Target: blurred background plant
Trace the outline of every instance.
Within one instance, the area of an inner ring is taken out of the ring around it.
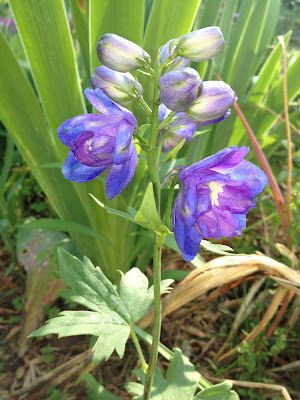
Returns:
[[[1,301],[7,306],[13,297],[12,314],[4,315],[9,326],[16,329],[8,337],[16,337],[21,312],[26,316],[24,324],[31,328],[36,314],[25,312],[31,304],[37,285],[28,286],[24,300],[26,277],[21,261],[27,270],[46,271],[39,298],[50,313],[57,296],[48,295],[60,281],[54,276],[55,254],[45,254],[43,241],[36,242],[42,231],[46,242],[55,248],[69,237],[52,229],[71,234],[73,252],[87,255],[113,280],[118,280],[117,270],[126,271],[134,265],[146,271],[151,259],[152,239],[128,222],[105,212],[88,196],[89,192],[113,208],[126,210],[127,202],[134,206],[140,204],[147,182],[146,165],[141,157],[135,179],[119,198],[107,202],[102,177],[86,184],[74,184],[63,179],[60,170],[67,151],[56,138],[56,129],[64,120],[92,109],[84,100],[82,90],[89,85],[89,76],[99,64],[95,48],[100,35],[109,32],[116,33],[144,47],[155,61],[155,49],[168,41],[191,30],[213,25],[219,25],[227,42],[224,51],[212,61],[201,63],[198,71],[203,80],[224,80],[234,88],[239,98],[238,104],[270,165],[275,181],[286,199],[288,170],[287,155],[289,151],[284,110],[284,78],[282,64],[282,48],[277,37],[282,34],[287,51],[287,97],[291,135],[292,175],[291,226],[284,230],[270,189],[259,197],[243,236],[221,242],[229,245],[238,253],[251,254],[258,250],[292,268],[299,268],[297,256],[299,252],[300,166],[300,51],[300,0],[191,0],[188,8],[181,0],[130,0],[126,2],[115,0],[72,0],[38,1],[0,0],[0,7],[0,208],[1,260]],[[299,325],[299,301],[285,293],[277,304],[278,314],[285,299],[286,306],[270,338],[265,338],[259,352],[254,352],[262,338],[239,346],[234,364],[226,359],[216,366],[210,361],[214,356],[208,354],[205,366],[211,374],[219,368],[219,374],[241,380],[266,381],[262,371],[296,361],[299,344],[295,339]],[[183,148],[176,158],[166,163],[164,174],[178,163],[190,164],[231,144],[251,146],[247,131],[236,111],[232,109],[232,115],[220,124],[200,129],[191,146]],[[255,292],[259,300],[262,292],[269,301],[261,301],[259,311],[251,299],[253,309],[241,326],[240,336],[246,335],[259,324],[279,286],[268,278]],[[191,267],[181,263],[172,250],[165,248],[165,264],[168,277],[181,280]],[[223,310],[220,324],[225,332],[212,351],[218,353],[238,310],[236,302],[236,308]],[[245,281],[223,298],[224,304],[229,300],[244,301],[253,284]],[[31,215],[40,220],[30,234],[22,233],[25,221]],[[241,389],[241,398],[257,398],[257,390]],[[148,122],[140,111],[132,106],[140,125]],[[231,349],[239,345],[241,338],[236,334],[227,345]],[[299,365],[292,369],[295,384],[299,375]],[[211,255],[204,250],[201,255],[205,261],[211,260]],[[35,264],[28,258],[31,254],[40,255]],[[267,382],[276,381],[280,372],[276,372]],[[254,151],[249,160],[258,164]],[[208,324],[212,331],[218,331],[217,325]],[[49,387],[52,398],[57,389]],[[145,83],[143,76],[137,75],[140,82]],[[25,245],[30,254],[22,254]],[[288,383],[289,377],[285,371],[284,380]],[[300,392],[297,384],[293,390]],[[167,342],[173,348],[175,342]]]

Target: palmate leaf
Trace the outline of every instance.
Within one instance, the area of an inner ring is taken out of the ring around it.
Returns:
[[[187,357],[183,355],[180,349],[174,349],[174,353],[166,374],[166,378],[163,377],[162,371],[158,368],[156,368],[151,393],[151,400],[189,399],[192,399],[197,388],[200,377],[200,374],[196,371],[194,366],[190,362]],[[134,399],[138,400],[142,399],[143,388],[143,384],[133,383],[129,382],[125,386],[129,393],[135,395]],[[134,370],[136,374],[144,384],[145,376],[141,370]]]
[[[103,358],[108,359],[115,349],[119,356],[123,358],[125,345],[129,335],[131,326],[145,315],[151,309],[154,297],[152,287],[148,289],[148,280],[139,269],[135,268],[122,276],[118,289],[108,280],[99,267],[94,267],[90,260],[85,257],[83,262],[62,249],[58,249],[58,255],[60,275],[69,288],[59,292],[62,296],[72,301],[85,306],[93,311],[63,311],[58,317],[48,320],[45,325],[34,332],[29,337],[43,336],[49,334],[57,334],[61,337],[88,334],[98,337],[93,347],[93,363],[100,362]],[[162,282],[162,294],[173,281],[169,279]]]

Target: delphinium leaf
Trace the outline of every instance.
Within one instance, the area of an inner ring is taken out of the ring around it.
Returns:
[[[135,218],[136,221],[143,226],[157,233],[162,233],[166,234],[170,233],[167,227],[162,222],[157,210],[153,191],[153,187],[152,183],[149,183],[148,187],[144,196],[141,206],[136,215]]]
[[[195,369],[186,356],[183,355],[180,349],[175,348],[174,353],[166,374],[166,378],[163,377],[162,371],[158,368],[156,368],[151,393],[151,400],[189,399],[192,399],[197,388],[200,377],[200,374]],[[131,383],[131,382],[126,384],[126,388],[131,394],[135,395],[134,399],[138,400],[142,399],[143,388],[143,384]],[[136,370],[134,371],[142,383],[145,381],[145,376],[141,370]]]
[[[123,275],[117,288],[108,280],[99,267],[95,267],[87,257],[82,261],[60,248],[58,252],[59,269],[60,275],[68,287],[60,292],[62,296],[93,311],[62,311],[58,317],[51,319],[42,327],[32,333],[31,337],[41,336],[49,334],[56,334],[60,337],[79,335],[94,335],[96,339],[93,349],[93,363],[100,362],[103,358],[108,359],[114,350],[122,358],[124,354],[125,345],[128,339],[132,324],[142,318],[149,310],[154,302],[153,287],[148,288],[149,282],[139,269],[135,268]],[[173,281],[169,279],[161,282],[161,293],[166,292]]]
[[[109,213],[115,214],[121,217],[131,221],[148,229],[159,234],[170,235],[174,235],[169,230],[164,224],[161,219],[156,208],[156,205],[153,191],[153,187],[152,183],[149,183],[140,207],[138,211],[131,207],[129,207],[129,213],[119,211],[111,208],[105,205],[92,195],[91,196],[95,201]]]
[[[239,400],[239,396],[238,395],[235,391],[231,390],[232,386],[232,383],[226,381],[221,383],[205,389],[197,394],[194,398],[194,400],[205,400],[203,399],[212,400]]]

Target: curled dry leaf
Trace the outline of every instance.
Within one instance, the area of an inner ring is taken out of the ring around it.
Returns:
[[[206,263],[194,270],[167,296],[163,300],[162,304],[164,317],[189,302],[213,289],[232,285],[237,282],[252,278],[270,277],[289,289],[300,295],[300,276],[299,271],[296,271],[285,265],[268,257],[252,254],[254,255],[230,256],[226,256],[217,258]],[[142,328],[149,326],[153,318],[153,309],[140,321],[139,326]]]

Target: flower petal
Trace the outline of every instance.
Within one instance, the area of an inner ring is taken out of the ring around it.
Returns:
[[[250,187],[252,191],[252,196],[256,196],[257,194],[261,193],[264,188],[268,183],[268,179],[264,172],[258,167],[250,162],[243,160],[236,166],[225,171],[231,176],[231,179],[240,182],[246,182]]]
[[[229,109],[225,114],[218,118],[207,121],[201,121],[197,120],[197,125],[202,126],[208,126],[214,124],[215,124],[222,121],[227,118],[231,114],[231,110]]]
[[[107,115],[115,115],[126,119],[131,125],[135,126],[137,122],[133,114],[125,108],[115,102],[107,97],[101,89],[97,88],[93,90],[87,87],[84,92],[86,96],[89,101],[93,106],[95,108],[102,114]]]
[[[84,92],[87,98],[94,108],[98,110],[101,114],[108,115],[114,114],[122,117],[123,115],[122,111],[120,109],[115,102],[107,97],[101,89],[97,88],[93,90],[89,88],[85,88]]]
[[[130,158],[126,163],[117,165],[113,164],[108,173],[106,180],[106,193],[109,200],[119,195],[125,188],[129,183],[134,175],[137,163],[137,150],[133,146],[132,154]]]
[[[77,161],[72,151],[70,151],[64,163],[62,168],[62,172],[65,178],[74,182],[85,182],[89,181],[93,179],[105,171],[109,166],[96,167],[92,167],[86,166]]]
[[[197,190],[195,180],[193,175],[189,176],[191,177],[187,177],[185,183],[180,188],[178,195],[176,199],[177,209],[180,214],[181,219],[187,225],[191,226],[196,222],[195,214],[197,207]]]
[[[227,171],[223,171],[227,168],[231,168],[240,163],[249,151],[249,149],[243,146],[239,147],[235,146],[231,146],[230,148],[226,148],[220,151],[215,154],[204,159],[181,171],[179,175],[179,180],[183,179],[188,175],[196,171],[197,170],[212,169],[218,172],[224,173],[223,172],[227,173]]]
[[[178,206],[176,203],[177,199],[176,198],[173,208],[173,228],[175,239],[184,260],[191,261],[195,258],[198,253],[201,240],[201,236],[198,230],[193,226],[187,225],[182,221],[180,216],[178,212]]]
[[[115,147],[113,154],[113,164],[122,164],[129,160],[131,156],[133,149],[134,145],[132,139],[133,131],[133,127],[124,120],[120,124],[117,131]]]
[[[253,200],[253,196],[252,191],[250,187],[247,183],[243,183],[231,181],[222,187],[222,191],[218,195],[218,200],[219,205],[217,207],[221,210],[227,210],[234,214],[246,214],[251,208],[255,207],[255,201]]]
[[[221,210],[214,206],[211,210],[204,214],[200,215],[197,219],[197,226],[203,238],[207,239],[212,238],[219,240],[221,236],[230,237],[240,235],[245,224],[245,219],[240,215],[236,215],[231,213],[227,210]]]

